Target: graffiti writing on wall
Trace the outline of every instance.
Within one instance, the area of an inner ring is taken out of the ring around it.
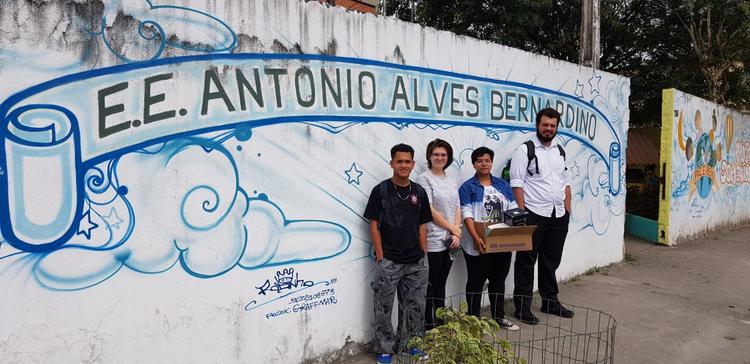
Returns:
[[[522,83],[365,59],[309,54],[225,54],[236,46],[237,36],[226,23],[208,13],[178,6],[155,5],[150,0],[139,15],[138,36],[151,51],[136,60],[114,45],[107,16],[102,19],[100,29],[91,31],[124,64],[65,75],[18,91],[0,104],[0,231],[9,249],[0,260],[33,258],[33,276],[41,286],[54,290],[77,290],[91,287],[116,276],[122,269],[145,274],[163,273],[177,266],[196,278],[218,277],[236,268],[246,270],[327,259],[340,255],[349,248],[362,217],[350,203],[341,201],[318,181],[332,177],[292,177],[302,185],[291,189],[313,188],[354,214],[345,218],[320,218],[315,212],[292,209],[293,216],[286,212],[293,205],[284,195],[254,188],[261,176],[270,172],[246,161],[257,135],[279,124],[315,127],[335,137],[354,129],[386,125],[397,130],[449,130],[462,127],[483,132],[486,141],[511,141],[535,130],[534,115],[543,107],[554,107],[562,113],[560,134],[565,143],[574,143],[586,152],[571,160],[572,176],[584,181],[575,198],[597,201],[580,226],[605,234],[612,216],[621,214],[622,148],[621,141],[625,83],[610,82],[605,95],[599,94],[601,77],[594,72],[588,82],[591,100],[584,100],[584,82],[578,80],[573,94]],[[206,42],[179,42],[166,29],[175,21],[174,12],[183,14],[182,20],[214,30]],[[371,175],[367,160],[347,160],[348,169],[335,171],[355,191],[361,194],[360,177]],[[171,58],[160,58],[169,47],[198,54]],[[265,294],[287,286],[270,281],[262,289]],[[474,139],[458,139],[457,148],[476,147]],[[284,160],[299,160],[294,154]]]
[[[333,278],[316,282],[300,278],[300,273],[290,267],[277,271],[272,279],[267,279],[261,284],[256,287],[259,299],[253,299],[245,305],[245,311],[251,311],[275,302],[281,302],[281,306],[277,303],[275,308],[264,315],[268,319],[278,317],[294,313],[313,310],[322,307],[338,304],[333,285],[337,284],[338,278]]]
[[[733,149],[734,158],[733,161],[726,160],[722,160],[720,166],[720,180],[722,184],[731,185],[750,184],[750,142],[744,141],[739,141],[734,144]]]

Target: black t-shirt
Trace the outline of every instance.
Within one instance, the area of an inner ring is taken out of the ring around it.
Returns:
[[[406,187],[396,186],[390,178],[375,186],[370,195],[364,215],[366,219],[379,221],[379,229],[381,234],[384,257],[398,263],[408,264],[417,262],[424,254],[419,244],[419,226],[433,220],[426,192],[419,184],[412,182]],[[381,192],[384,188],[387,196],[381,196]]]

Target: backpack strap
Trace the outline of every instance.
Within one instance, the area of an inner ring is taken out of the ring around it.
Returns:
[[[564,162],[566,161],[566,153],[564,148],[559,144],[557,144],[557,146],[559,150],[560,154],[563,158]],[[567,171],[568,170],[567,166],[564,165],[564,169]]]
[[[527,147],[527,155],[528,161],[527,170],[531,163],[533,159],[536,169],[536,173],[539,173],[538,161],[535,155],[535,147],[533,141],[529,140],[524,143]],[[562,156],[565,162],[566,159],[566,152],[560,144],[556,144],[557,147],[561,156]],[[528,175],[533,175],[530,171]]]
[[[538,160],[536,159],[535,152],[535,146],[532,140],[529,140],[524,143],[526,145],[527,149],[527,160],[528,158],[527,171],[533,160],[535,162],[536,172],[538,175],[539,173]],[[528,172],[530,176],[533,173],[529,172]]]

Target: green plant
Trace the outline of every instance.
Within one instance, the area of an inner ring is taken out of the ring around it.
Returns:
[[[429,354],[428,362],[442,364],[446,363],[457,364],[465,363],[478,364],[512,363],[517,364],[526,364],[526,360],[518,357],[511,350],[511,346],[508,341],[496,337],[501,328],[494,320],[487,318],[480,318],[464,313],[467,309],[466,303],[462,303],[459,311],[447,308],[437,308],[436,317],[445,323],[426,332],[424,338],[414,337],[409,342],[410,347],[416,347]]]

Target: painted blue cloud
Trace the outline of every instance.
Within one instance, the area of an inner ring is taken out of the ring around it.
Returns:
[[[231,154],[220,145],[205,139],[193,138],[171,142],[154,152],[145,151],[127,154],[114,163],[115,189],[121,190],[127,185],[127,203],[135,213],[128,218],[116,221],[118,228],[133,227],[124,243],[100,246],[96,240],[110,235],[92,230],[93,241],[70,244],[40,257],[34,268],[35,277],[42,286],[57,290],[75,290],[90,287],[113,277],[123,268],[138,272],[152,274],[166,271],[178,265],[191,275],[201,278],[215,277],[235,268],[253,269],[273,265],[324,259],[343,253],[351,243],[351,235],[347,229],[336,223],[319,220],[294,220],[286,218],[282,210],[264,195],[250,199],[239,185],[237,168]],[[115,230],[111,212],[105,208],[95,221],[111,231]]]
[[[616,196],[611,195],[609,184],[609,171],[603,160],[597,156],[589,154],[585,164],[585,169],[571,185],[581,187],[574,187],[573,206],[591,206],[587,209],[579,208],[573,208],[572,220],[581,225],[581,230],[590,227],[598,235],[605,235],[614,216],[620,216],[624,213],[625,199],[623,193]],[[578,159],[579,152],[574,155],[572,160]]]
[[[592,99],[592,102],[595,107],[608,115],[610,121],[613,125],[618,124],[625,120],[629,110],[628,108],[627,95],[629,95],[629,83],[627,79],[621,77],[616,80],[607,81],[606,88],[603,94],[597,95]]]

